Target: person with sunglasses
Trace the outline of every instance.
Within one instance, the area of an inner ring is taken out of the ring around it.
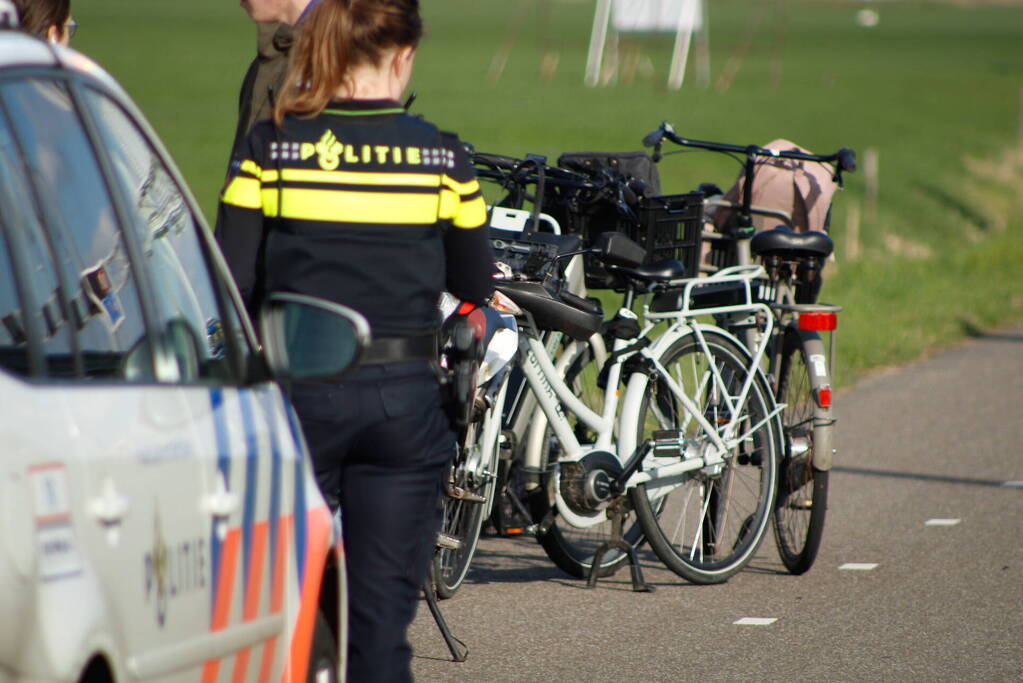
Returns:
[[[70,0],[14,0],[19,17],[21,27],[25,30],[45,38],[51,42],[67,46],[77,29],[77,22],[72,18],[70,8]]]

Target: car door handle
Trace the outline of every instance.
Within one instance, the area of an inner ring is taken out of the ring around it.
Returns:
[[[130,507],[128,498],[118,493],[112,480],[109,476],[104,479],[102,494],[90,502],[89,507],[90,514],[97,520],[105,525],[119,524],[127,514]]]
[[[239,508],[240,502],[239,496],[229,491],[227,488],[224,475],[221,472],[216,479],[215,491],[204,498],[204,508],[213,517],[219,519],[227,518]]]

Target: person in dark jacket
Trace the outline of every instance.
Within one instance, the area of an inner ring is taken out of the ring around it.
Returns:
[[[325,298],[359,310],[369,322],[374,336],[363,365],[340,380],[294,384],[292,398],[311,451],[317,479],[329,503],[341,506],[349,596],[348,680],[409,681],[411,652],[406,637],[435,546],[441,486],[456,444],[432,367],[437,354],[438,297],[446,289],[465,301],[482,304],[492,295],[494,266],[486,226],[486,209],[473,168],[457,137],[407,113],[398,102],[409,80],[422,27],[417,0],[319,0],[297,40],[287,80],[270,121],[258,122],[247,137],[221,200],[223,218],[216,235],[248,306],[255,311],[268,292],[287,291]]]
[[[243,0],[242,7],[257,24],[257,53],[244,76],[239,94],[239,112],[236,131],[232,146],[232,157],[238,152],[246,136],[256,122],[271,117],[274,100],[280,90],[290,62],[290,51],[303,21],[319,0]]]

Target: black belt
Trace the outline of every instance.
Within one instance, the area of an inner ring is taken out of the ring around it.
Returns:
[[[373,338],[363,355],[361,365],[376,365],[399,362],[426,361],[436,361],[438,357],[438,351],[437,338],[435,334],[404,337],[387,337]]]

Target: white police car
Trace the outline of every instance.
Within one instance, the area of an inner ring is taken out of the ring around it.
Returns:
[[[332,306],[282,297],[263,321],[267,350],[260,349],[220,255],[171,159],[120,87],[87,57],[13,30],[0,31],[0,680],[95,681],[152,680],[226,681],[337,680],[344,648],[344,562],[327,507],[318,492],[296,419],[274,377],[339,371],[353,361],[366,332],[357,319]],[[325,342],[319,350],[292,344],[308,339]]]

